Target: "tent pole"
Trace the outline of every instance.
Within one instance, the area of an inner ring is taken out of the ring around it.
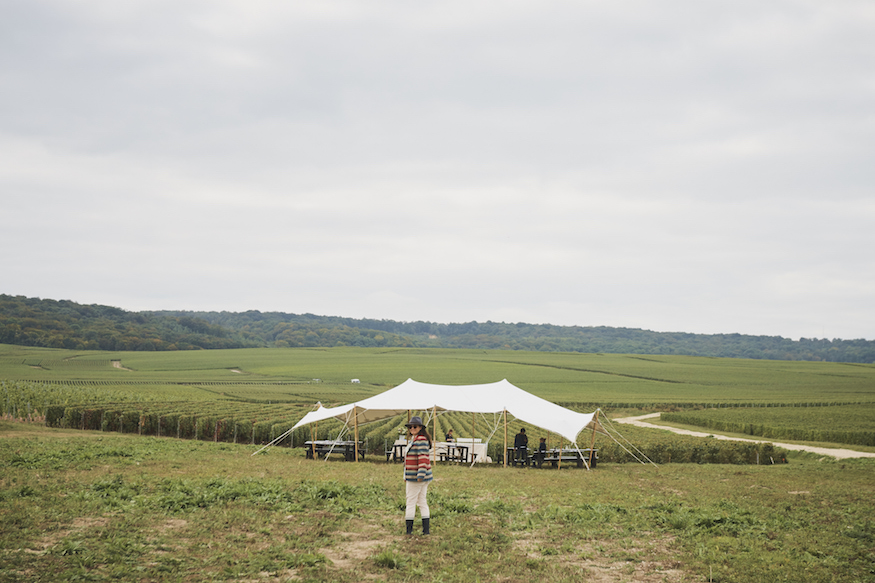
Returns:
[[[547,445],[548,451],[550,448],[550,441],[552,438],[552,432],[548,431],[547,436]]]
[[[437,437],[436,424],[436,406],[433,406],[433,413],[432,411],[433,419],[433,434],[432,439],[433,443],[432,452],[432,463],[436,463],[436,445],[435,445]]]
[[[475,455],[474,451],[475,447],[475,440],[476,416],[476,412],[472,412],[472,429],[471,446],[469,452],[470,452],[471,464],[469,467],[473,467],[475,462]]]
[[[591,468],[594,456],[594,444],[598,422],[598,417],[600,409],[597,409],[595,415],[595,420],[594,418],[592,437],[591,441],[590,454],[589,465]]]
[[[503,454],[504,465],[505,469],[507,466],[507,458],[506,460],[507,454],[507,410],[505,409],[503,410],[504,424],[504,456]]]
[[[476,435],[476,414],[474,411],[472,414],[472,434],[471,445],[470,454],[471,452],[472,466],[474,462],[474,451]]]
[[[564,444],[563,443],[563,439],[561,435],[560,434],[559,445],[558,465],[558,469],[561,470],[561,462]]]
[[[353,411],[354,413],[354,438],[355,440],[354,445],[354,449],[355,461],[358,462],[359,460],[359,447],[358,445],[359,441],[358,422],[358,418],[357,407],[354,407]]]

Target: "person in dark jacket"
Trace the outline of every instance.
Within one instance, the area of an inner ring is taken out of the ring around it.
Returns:
[[[538,467],[541,467],[546,456],[547,449],[545,437],[541,437],[538,448],[536,452],[533,457],[537,462]]]
[[[516,465],[516,461],[520,461],[524,466],[527,462],[528,450],[528,438],[525,429],[521,428],[519,433],[515,437],[514,443],[515,455],[514,465]]]

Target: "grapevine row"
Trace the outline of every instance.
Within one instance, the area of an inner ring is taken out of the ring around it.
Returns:
[[[822,429],[806,427],[786,427],[776,426],[765,423],[756,423],[727,420],[689,413],[663,413],[660,419],[669,422],[698,426],[716,431],[732,433],[738,433],[770,439],[840,443],[851,445],[875,446],[875,431],[830,429]]]

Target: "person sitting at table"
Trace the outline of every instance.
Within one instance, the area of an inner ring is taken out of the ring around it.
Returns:
[[[451,429],[446,432],[445,437],[445,441],[448,442],[452,442],[454,441],[453,430]]]
[[[547,449],[545,437],[541,437],[539,441],[539,445],[537,450],[533,457],[537,462],[538,467],[540,468],[546,456]]]
[[[518,460],[525,465],[527,460],[528,452],[528,438],[526,434],[525,428],[521,428],[519,433],[515,436],[514,445],[515,453],[514,466]]]

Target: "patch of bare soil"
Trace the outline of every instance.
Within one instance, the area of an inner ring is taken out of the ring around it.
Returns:
[[[260,578],[254,579],[244,579],[240,580],[240,583],[280,583],[282,582],[300,580],[297,571],[294,569],[289,569],[276,573],[264,572],[259,573]]]
[[[586,581],[598,583],[613,583],[631,581],[643,583],[680,583],[692,580],[681,570],[679,562],[661,557],[671,556],[672,537],[660,536],[649,533],[650,538],[645,539],[617,541],[613,540],[583,541],[576,545],[572,552],[563,551],[560,557],[552,553],[554,545],[547,545],[544,541],[533,538],[520,538],[515,541],[514,546],[517,551],[525,554],[527,558],[550,562],[560,558],[563,567],[577,569],[584,573]]]
[[[690,575],[682,570],[679,562],[672,559],[674,538],[653,533],[643,533],[637,540],[583,540],[575,543],[572,550],[563,549],[560,555],[555,554],[555,542],[549,542],[527,533],[518,533],[514,544],[514,552],[531,559],[548,563],[588,582],[605,583],[637,582],[644,583],[687,583],[693,580]],[[335,543],[318,551],[330,560],[330,569],[356,573],[360,580],[379,579],[380,575],[369,572],[372,566],[367,563],[395,540],[404,538],[400,530],[403,526],[397,523],[398,533],[387,532],[387,523],[399,521],[378,517],[372,517],[356,522],[359,528],[354,532],[338,532],[333,535]]]
[[[80,517],[73,521],[69,528],[56,531],[49,534],[34,542],[33,546],[37,548],[25,549],[25,552],[39,554],[43,554],[56,545],[63,539],[72,534],[93,528],[106,526],[109,522],[109,518],[103,517]]]
[[[188,525],[188,521],[183,519],[168,519],[156,526],[156,531],[163,532],[177,530],[185,527]]]
[[[131,371],[132,369],[122,366],[121,361],[119,360],[113,360],[111,365],[115,368],[127,371]]]
[[[330,560],[334,568],[348,570],[354,569],[360,564],[379,552],[380,547],[384,546],[384,541],[386,534],[383,528],[376,524],[364,522],[362,532],[337,532],[336,536],[338,541],[336,545],[319,550],[323,555]],[[361,575],[367,579],[366,574]]]

